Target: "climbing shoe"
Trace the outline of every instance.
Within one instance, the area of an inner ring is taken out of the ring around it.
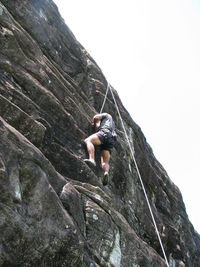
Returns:
[[[109,176],[108,172],[105,172],[103,178],[103,184],[104,186],[108,184],[109,182]]]
[[[96,165],[95,161],[93,161],[89,159],[84,159],[84,162],[87,163],[88,166],[91,167],[96,167]]]

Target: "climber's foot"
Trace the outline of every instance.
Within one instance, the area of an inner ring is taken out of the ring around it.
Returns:
[[[105,172],[104,175],[103,180],[103,184],[104,186],[108,184],[109,182],[109,176],[108,172]]]
[[[90,167],[94,167],[92,168],[96,167],[96,165],[95,161],[88,159],[84,159],[84,162],[88,164],[87,165]]]

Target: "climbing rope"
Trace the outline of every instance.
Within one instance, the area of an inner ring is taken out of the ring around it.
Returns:
[[[114,96],[113,91],[109,83],[108,82],[106,94],[104,100],[100,113],[102,113],[103,108],[105,104],[109,88],[112,95],[113,100],[119,116],[122,126],[127,142],[130,149],[131,155],[135,165],[140,182],[145,196],[148,207],[150,212],[155,229],[157,235],[166,263],[167,267],[169,267],[169,265],[164,248],[158,229],[152,210],[144,185],[139,169],[134,155],[134,150],[132,147],[127,134],[122,118],[116,101]]]
[[[100,113],[101,114],[103,110],[107,97],[107,96],[109,89],[110,86],[108,82],[107,84],[107,88],[106,92],[103,103],[101,108]]]

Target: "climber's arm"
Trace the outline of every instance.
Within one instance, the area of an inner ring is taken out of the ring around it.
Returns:
[[[107,113],[104,113],[100,114],[96,114],[93,118],[93,125],[95,129],[96,130],[99,126],[102,119],[106,114]]]
[[[102,117],[101,114],[97,114],[93,117],[93,121],[92,124],[95,130],[99,127]]]

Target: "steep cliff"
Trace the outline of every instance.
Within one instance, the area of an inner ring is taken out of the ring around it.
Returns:
[[[100,150],[96,151],[97,165],[96,169],[91,169],[82,161],[87,155],[82,140],[92,133],[91,120],[94,114],[99,112],[106,92],[107,82],[99,67],[77,40],[61,18],[55,5],[51,0],[0,0],[0,189],[0,266],[40,266],[93,267],[97,266],[132,267],[166,267],[160,246],[137,174],[112,97],[109,93],[104,110],[112,115],[116,123],[118,138],[111,159],[111,180],[108,186],[102,186],[102,173],[99,160]],[[180,191],[173,183],[162,166],[156,159],[141,130],[134,122],[122,104],[115,90],[113,89],[131,144],[134,144],[136,159],[158,227],[170,266],[177,267],[200,267],[200,238],[188,219]]]

